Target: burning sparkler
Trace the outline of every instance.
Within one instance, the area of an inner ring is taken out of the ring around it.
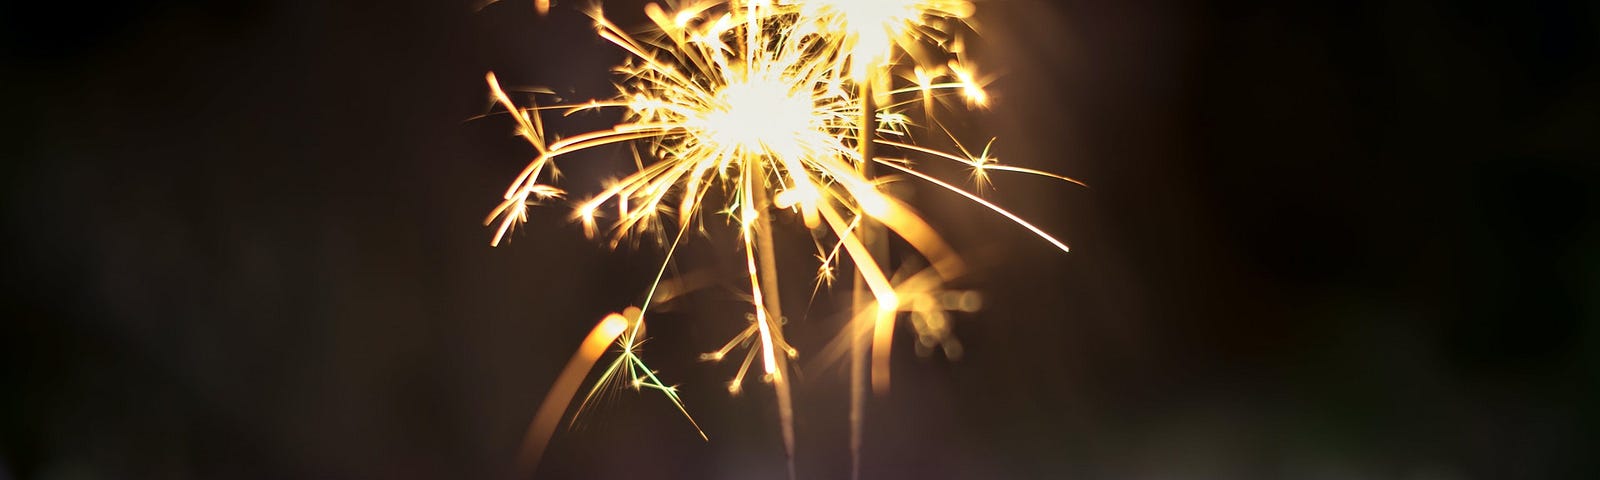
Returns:
[[[969,105],[984,105],[989,97],[964,59],[958,30],[974,10],[966,0],[667,0],[667,7],[649,4],[645,11],[654,24],[647,33],[631,35],[607,20],[597,7],[590,12],[600,36],[628,53],[615,98],[576,104],[520,107],[507,96],[492,73],[487,76],[492,93],[518,123],[517,132],[538,152],[485,222],[500,222],[492,244],[505,240],[516,225],[526,221],[528,206],[566,196],[556,184],[557,162],[572,153],[606,145],[627,144],[649,162],[576,205],[573,216],[590,236],[608,236],[613,246],[626,237],[649,235],[662,239],[667,255],[640,307],[603,319],[564,371],[530,426],[523,458],[534,462],[605,344],[616,342],[621,351],[580,405],[579,412],[600,389],[618,383],[661,391],[688,417],[675,387],[667,386],[643,362],[638,350],[651,302],[686,233],[705,226],[708,214],[721,214],[739,233],[751,302],[750,325],[721,348],[702,357],[716,362],[740,348],[748,348],[728,390],[737,394],[754,359],[760,357],[761,378],[776,388],[782,430],[793,476],[793,418],[787,365],[799,352],[784,339],[771,218],[784,213],[801,217],[819,247],[819,286],[831,281],[840,265],[853,265],[860,298],[840,339],[822,350],[824,357],[871,351],[873,389],[885,389],[894,320],[908,312],[919,335],[919,349],[940,348],[954,358],[961,349],[950,333],[947,311],[976,309],[975,295],[943,291],[943,284],[962,273],[962,262],[919,214],[880,188],[887,177],[872,176],[874,164],[895,177],[913,178],[952,191],[1011,220],[1066,252],[1064,243],[978,195],[915,168],[912,157],[955,162],[970,168],[979,187],[997,170],[1076,181],[1041,171],[998,164],[988,153],[950,152],[922,146],[913,140],[907,110],[919,105],[931,124],[937,97],[960,96]],[[620,109],[625,118],[613,128],[560,138],[547,131],[540,116],[552,113],[570,114],[594,109]],[[893,275],[885,271],[884,232],[904,240],[930,267]],[[858,445],[860,404],[852,415]],[[894,72],[914,82],[896,87]]]

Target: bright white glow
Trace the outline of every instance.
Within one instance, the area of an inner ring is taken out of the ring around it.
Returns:
[[[814,130],[813,121],[814,104],[807,92],[792,92],[793,83],[759,77],[740,82],[731,83],[722,89],[716,102],[716,108],[704,113],[698,126],[704,130],[711,142],[723,147],[737,147],[747,154],[775,153],[784,154],[796,154],[800,152],[804,137]]]

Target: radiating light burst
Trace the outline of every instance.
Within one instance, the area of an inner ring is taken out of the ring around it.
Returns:
[[[699,130],[711,144],[736,148],[742,153],[758,155],[769,153],[775,156],[792,157],[803,156],[807,145],[824,127],[812,116],[814,102],[810,92],[795,92],[793,83],[781,78],[781,74],[768,74],[750,78],[739,79],[725,86],[719,91],[717,108],[699,114],[691,128]]]
[[[1077,182],[1064,176],[997,163],[986,147],[975,156],[935,120],[936,98],[959,95],[969,107],[988,104],[983,83],[966,61],[959,29],[974,12],[967,0],[667,0],[666,7],[646,5],[653,27],[635,36],[614,25],[595,7],[591,12],[598,35],[627,53],[614,98],[571,104],[519,106],[510,99],[491,72],[487,79],[494,97],[518,123],[517,133],[537,151],[485,222],[499,222],[492,245],[507,239],[515,226],[526,221],[528,207],[566,197],[557,185],[557,161],[573,153],[607,145],[628,144],[639,157],[638,168],[607,184],[594,196],[576,202],[573,217],[590,236],[607,236],[614,247],[625,238],[655,236],[667,254],[640,306],[606,317],[573,358],[531,424],[523,457],[536,460],[583,377],[597,362],[603,344],[615,342],[619,352],[577,408],[580,413],[595,395],[614,385],[662,392],[688,417],[676,387],[665,384],[643,361],[640,349],[651,303],[684,293],[662,283],[686,234],[722,219],[738,233],[749,298],[748,325],[721,348],[701,357],[715,362],[742,352],[742,362],[727,389],[738,394],[758,356],[762,380],[776,388],[780,422],[793,476],[793,407],[790,403],[788,365],[800,352],[786,341],[772,236],[775,214],[801,217],[817,246],[816,288],[826,288],[839,273],[848,271],[871,302],[858,304],[836,340],[818,351],[821,359],[837,358],[870,337],[872,388],[881,392],[888,387],[888,360],[895,320],[908,317],[918,336],[918,352],[940,351],[958,357],[962,348],[950,333],[949,312],[976,310],[977,293],[946,290],[945,284],[963,273],[961,260],[922,217],[881,188],[893,178],[914,179],[954,192],[1020,225],[1064,251],[1066,245],[1012,213],[953,183],[915,168],[914,158],[953,162],[971,168],[971,180],[980,190],[997,170]],[[624,118],[609,129],[564,136],[547,131],[541,116],[600,109],[619,109]],[[887,273],[882,234],[887,232],[903,241],[926,268]],[[957,153],[923,146],[914,140],[911,110],[957,146]],[[871,175],[875,164],[888,175]]]

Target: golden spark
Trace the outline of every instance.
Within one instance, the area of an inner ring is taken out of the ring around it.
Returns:
[[[780,424],[793,476],[793,416],[788,365],[800,352],[785,340],[772,235],[774,214],[801,217],[817,245],[817,288],[829,285],[847,260],[861,298],[839,338],[821,350],[823,358],[871,352],[871,387],[880,393],[888,387],[888,364],[894,322],[904,314],[918,333],[918,352],[940,349],[952,358],[961,355],[947,312],[976,310],[977,293],[946,291],[944,283],[962,274],[962,262],[922,216],[881,188],[886,180],[909,177],[951,191],[1005,217],[1066,252],[1066,244],[973,192],[914,168],[913,157],[955,162],[971,169],[973,182],[981,188],[997,170],[1036,175],[1078,183],[1068,177],[999,163],[984,150],[975,156],[945,131],[958,153],[921,146],[913,140],[907,110],[918,106],[932,123],[936,97],[959,96],[971,107],[988,104],[984,85],[965,61],[959,33],[974,10],[967,0],[667,0],[666,6],[646,5],[652,28],[635,36],[614,25],[595,7],[590,13],[599,36],[627,53],[614,98],[571,104],[519,106],[510,99],[492,72],[486,77],[494,98],[518,123],[517,133],[537,151],[485,222],[499,224],[492,245],[507,239],[515,226],[527,221],[527,207],[567,195],[557,185],[557,162],[576,152],[619,143],[633,146],[641,156],[637,169],[576,204],[573,217],[589,236],[607,236],[614,248],[622,239],[648,234],[662,240],[667,255],[641,305],[603,319],[568,364],[531,423],[522,456],[529,467],[536,461],[582,381],[611,342],[621,350],[579,405],[580,414],[596,393],[615,386],[660,391],[688,418],[676,387],[666,385],[643,362],[640,351],[648,309],[661,295],[663,278],[687,232],[706,227],[707,213],[724,215],[738,233],[750,298],[749,325],[703,360],[719,361],[740,348],[747,349],[728,390],[738,394],[752,363],[760,357],[761,379],[776,388]],[[546,130],[541,116],[599,109],[620,109],[624,118],[609,129],[559,137]],[[882,231],[902,239],[929,268],[889,275]],[[859,445],[860,404],[853,404],[853,445]],[[894,74],[911,81],[896,87]]]

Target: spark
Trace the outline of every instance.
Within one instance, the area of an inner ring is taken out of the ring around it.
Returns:
[[[786,341],[772,236],[775,215],[798,215],[816,243],[815,291],[831,284],[846,261],[868,302],[858,302],[845,329],[824,352],[829,357],[842,345],[870,338],[872,389],[886,391],[894,323],[904,314],[918,333],[919,353],[940,347],[949,357],[960,356],[961,347],[951,334],[949,312],[976,310],[976,298],[942,287],[964,272],[962,261],[921,215],[882,189],[886,182],[903,176],[951,191],[1005,217],[1065,252],[1067,245],[1014,214],[954,184],[914,168],[911,157],[939,159],[967,164],[979,190],[990,183],[989,172],[1013,172],[1077,182],[1042,170],[1000,164],[985,150],[975,156],[947,131],[942,131],[961,151],[949,152],[920,145],[911,133],[907,109],[920,108],[927,122],[934,122],[936,99],[959,95],[970,108],[989,104],[984,82],[966,60],[960,34],[974,10],[968,0],[669,0],[666,7],[651,3],[644,11],[654,25],[635,35],[613,24],[595,7],[590,12],[598,36],[626,53],[613,97],[569,104],[517,105],[491,72],[487,77],[492,97],[516,120],[516,133],[534,147],[535,158],[518,174],[485,224],[499,222],[491,244],[503,242],[528,218],[527,207],[568,198],[556,166],[574,153],[610,145],[635,146],[635,170],[602,185],[597,194],[575,202],[572,217],[590,237],[608,237],[613,248],[624,239],[652,235],[670,246],[641,306],[606,318],[568,364],[536,416],[525,442],[535,462],[585,374],[596,364],[605,344],[615,342],[620,351],[577,407],[580,414],[598,393],[619,385],[664,394],[704,438],[675,388],[662,382],[640,356],[646,313],[653,301],[685,295],[680,287],[662,288],[663,278],[686,234],[719,218],[737,232],[749,302],[748,325],[721,347],[700,357],[716,363],[742,350],[742,362],[727,388],[736,395],[757,357],[762,379],[777,391],[778,413],[793,478],[794,444],[789,364],[800,352]],[[620,111],[623,119],[608,129],[564,136],[548,131],[541,116],[605,109]],[[927,267],[913,274],[888,275],[884,232],[902,240]],[[874,165],[888,167],[893,176],[873,176]],[[894,85],[895,71],[910,85]]]

